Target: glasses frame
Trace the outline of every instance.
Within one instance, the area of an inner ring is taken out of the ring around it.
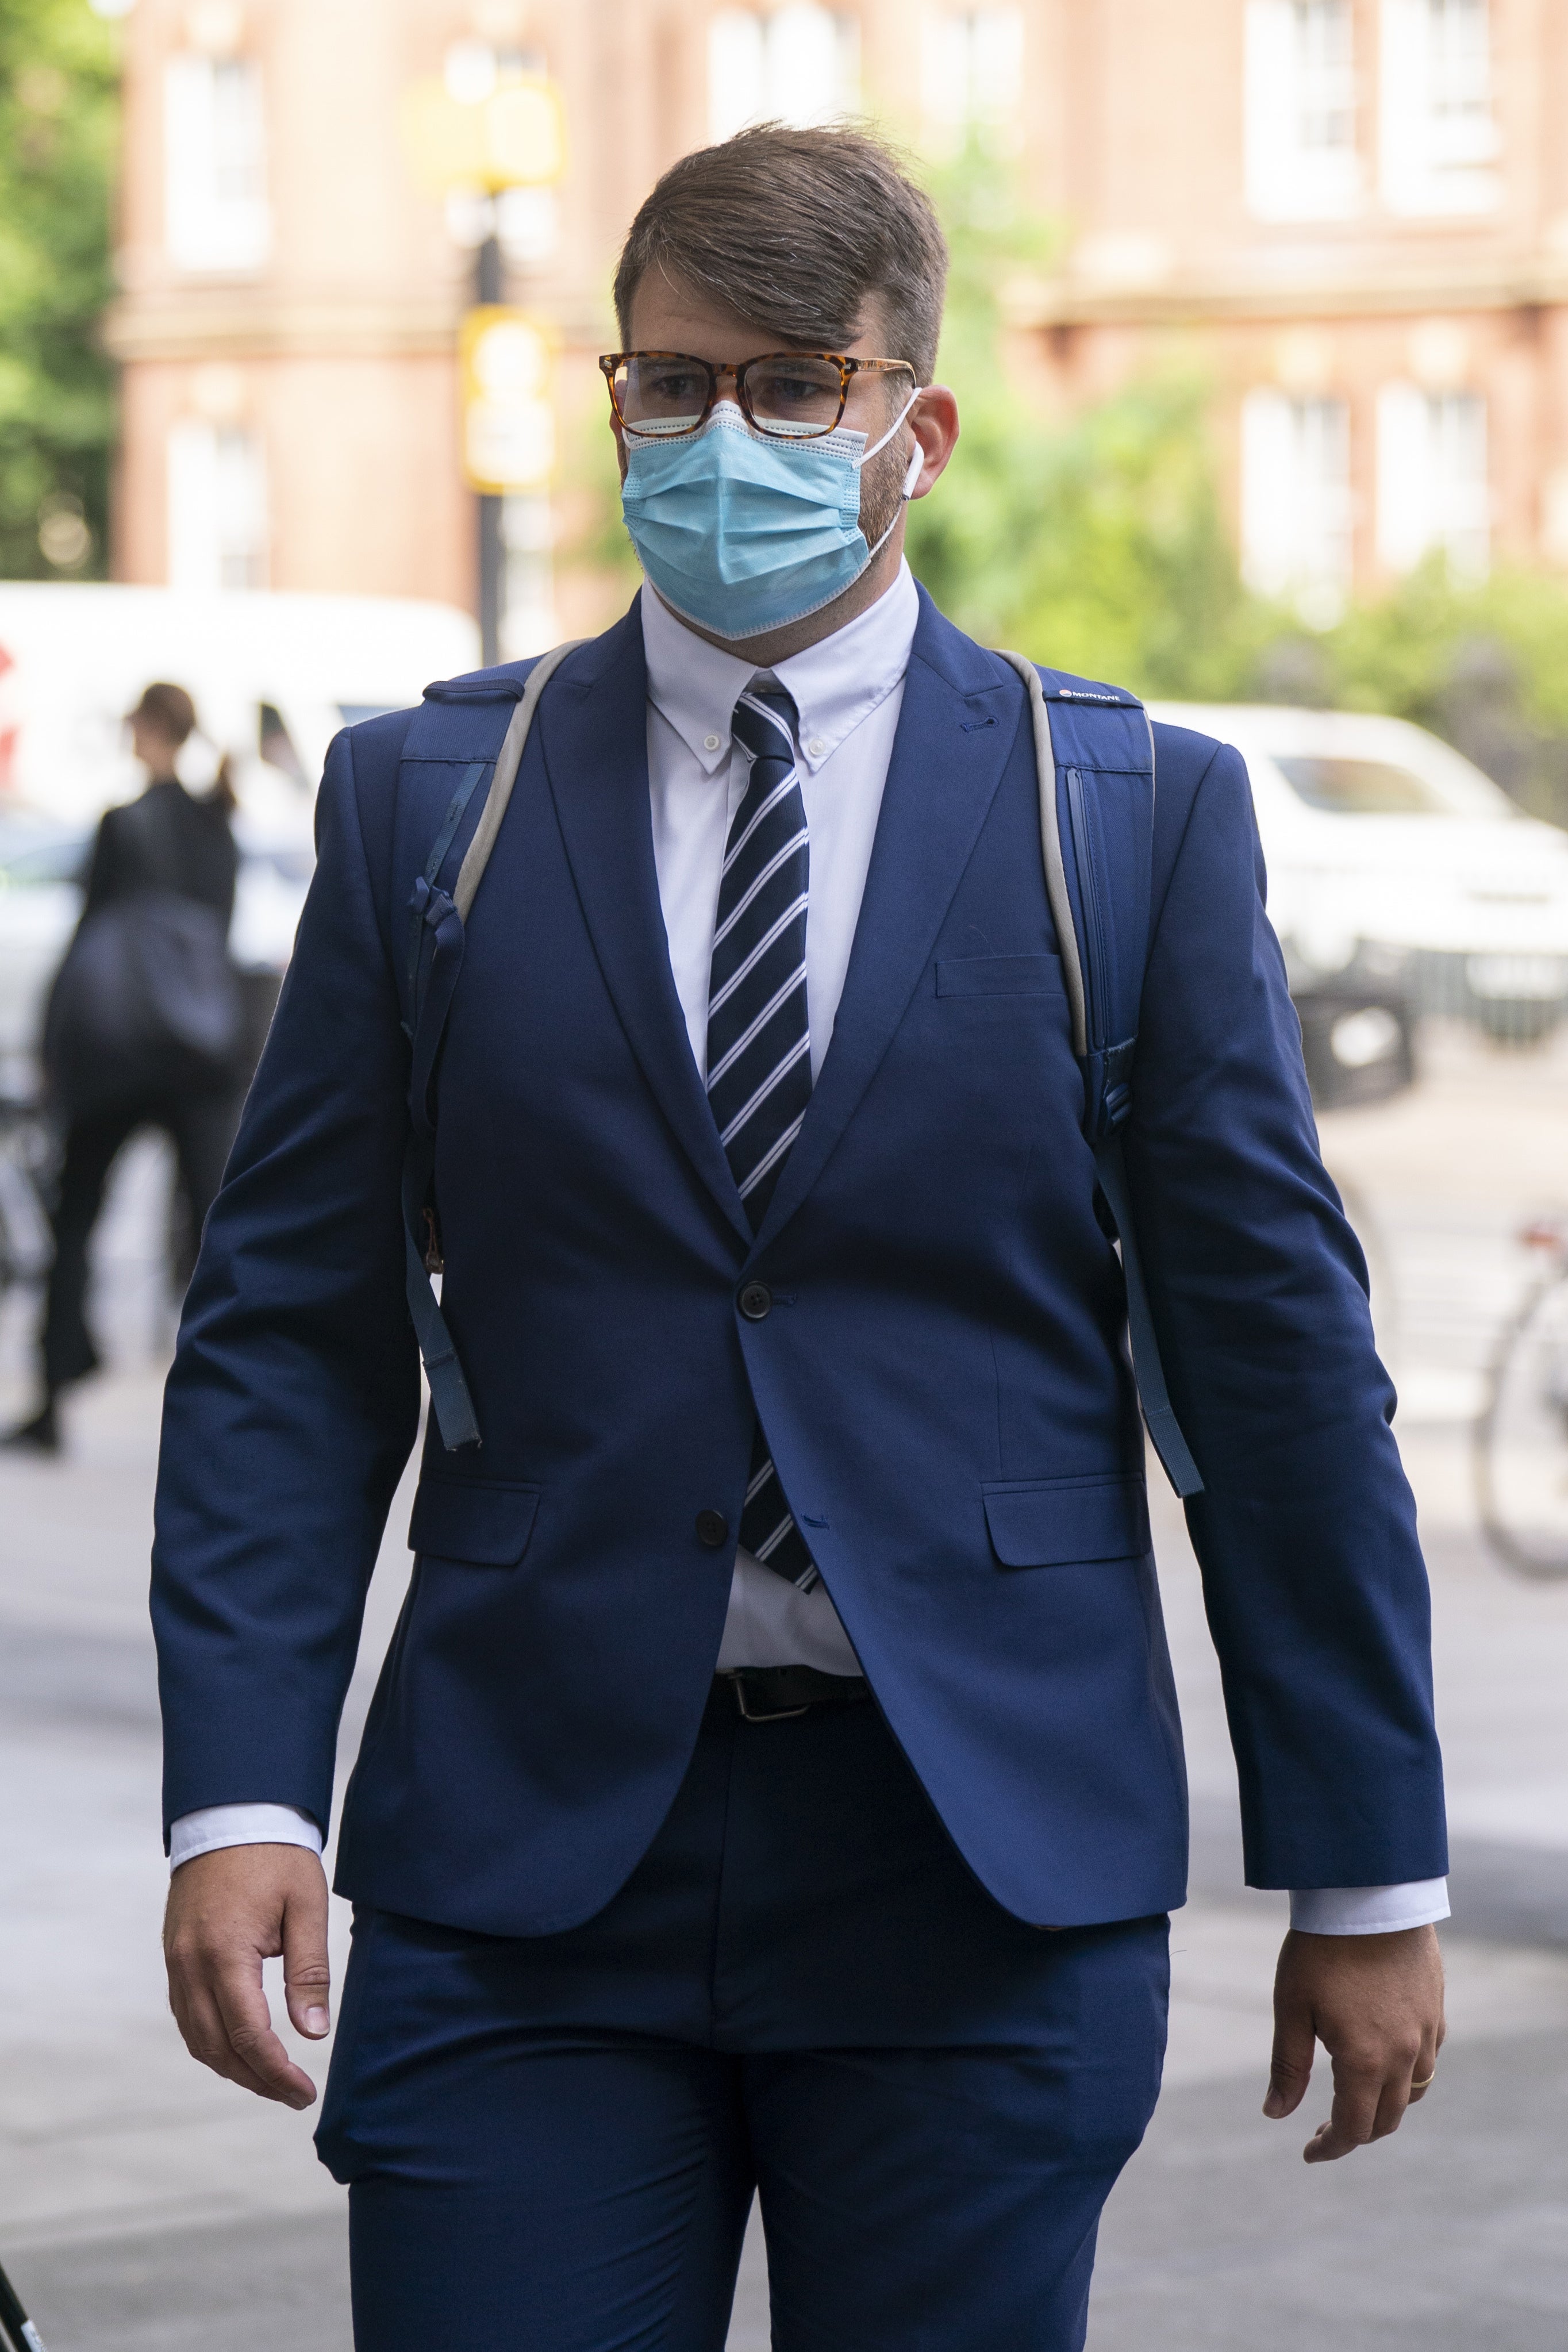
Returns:
[[[826,436],[837,429],[843,417],[852,381],[857,374],[903,373],[910,378],[911,392],[921,389],[912,362],[875,357],[862,358],[832,352],[797,351],[761,353],[741,363],[713,362],[693,354],[661,351],[630,351],[601,354],[598,363],[606,382],[614,415],[623,432],[635,438],[668,441],[692,436],[705,425],[718,401],[721,377],[733,378],[737,401],[747,422],[766,437],[799,442]],[[784,432],[755,415],[746,384],[751,369],[786,360],[815,360],[833,363],[839,371],[839,402],[832,423],[805,432],[793,427]],[[649,429],[626,420],[616,390],[615,374],[618,367],[634,360],[674,362],[707,372],[710,392],[699,417],[680,432]]]

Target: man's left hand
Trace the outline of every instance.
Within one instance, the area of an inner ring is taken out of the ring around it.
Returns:
[[[1310,2080],[1316,2042],[1321,2041],[1331,2059],[1334,2091],[1331,2115],[1303,2150],[1307,2163],[1331,2160],[1397,2129],[1408,2105],[1425,2096],[1445,2037],[1443,1968],[1436,1929],[1426,1926],[1394,1933],[1337,1936],[1289,1931],[1281,1948],[1275,1983],[1275,2029],[1269,2088],[1262,2112],[1281,2119],[1298,2108]]]

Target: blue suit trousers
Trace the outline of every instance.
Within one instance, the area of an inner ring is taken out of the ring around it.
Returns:
[[[961,1861],[874,1705],[861,1702],[771,1723],[742,1722],[726,1688],[715,1687],[689,1770],[658,1837],[616,1896],[583,1927],[529,1939],[493,1937],[361,1908],[318,2145],[334,2177],[348,2183],[358,2352],[722,2352],[746,2215],[759,2193],[766,2236],[777,2352],[1070,2352],[1083,2345],[1098,2215],[1153,2110],[1163,2053],[1168,1976],[1164,1916],[1053,1932],[1024,1925],[988,1896]]]

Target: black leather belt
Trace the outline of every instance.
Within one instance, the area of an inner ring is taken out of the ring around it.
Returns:
[[[859,1702],[869,1696],[869,1685],[864,1676],[831,1675],[804,1664],[769,1667],[749,1667],[720,1673],[715,1678],[715,1693],[727,1686],[742,1718],[754,1724],[801,1717],[818,1707]]]

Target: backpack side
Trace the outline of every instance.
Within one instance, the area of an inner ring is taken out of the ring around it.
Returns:
[[[1028,691],[1040,801],[1042,855],[1085,1091],[1084,1130],[1121,1244],[1134,1375],[1149,1434],[1175,1492],[1184,1498],[1201,1491],[1203,1482],[1171,1406],[1132,1218],[1121,1132],[1131,1109],[1141,1002],[1150,943],[1155,778],[1152,730],[1141,701],[1116,689],[1045,669],[1009,651],[1000,656],[1017,671]]]

